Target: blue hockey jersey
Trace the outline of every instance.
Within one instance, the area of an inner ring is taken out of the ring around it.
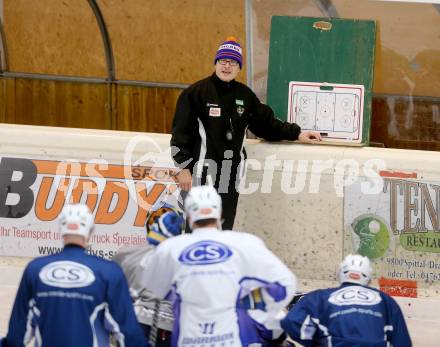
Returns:
[[[290,311],[286,317],[281,321],[281,326],[289,335],[293,339],[308,347],[322,346],[331,347],[412,347],[411,341],[403,315],[396,301],[388,295],[374,288],[344,282],[340,287],[314,291],[305,295]]]
[[[93,256],[87,255],[86,250],[79,246],[67,245],[60,254],[37,258],[30,262],[24,271],[14,304],[10,320],[8,334],[2,341],[2,347],[23,347],[34,337],[36,346],[49,347],[102,347],[110,345],[109,336],[113,335],[119,346],[148,346],[134,313],[125,277],[120,267],[115,263]]]

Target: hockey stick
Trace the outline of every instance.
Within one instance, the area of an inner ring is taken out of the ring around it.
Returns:
[[[157,339],[158,330],[159,312],[160,305],[160,301],[159,299],[155,299],[154,314],[153,312],[152,323],[150,329],[149,337],[148,341],[151,347],[155,347]]]
[[[291,301],[289,303],[286,308],[289,311],[302,297],[307,293],[299,293],[295,294]]]

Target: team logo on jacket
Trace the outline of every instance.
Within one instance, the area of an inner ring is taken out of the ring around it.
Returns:
[[[359,305],[370,306],[378,304],[382,301],[380,294],[376,291],[360,286],[349,286],[340,289],[332,293],[329,298],[328,301],[332,304],[340,306],[351,305]]]
[[[209,112],[209,116],[214,117],[220,117],[221,115],[221,108],[217,107],[210,107]]]
[[[40,272],[39,275],[40,280],[47,285],[63,288],[76,288],[88,286],[95,281],[95,276],[91,269],[81,264],[71,261],[58,261],[56,262],[50,263],[43,267]]]
[[[179,262],[190,265],[205,265],[219,263],[226,261],[233,253],[230,248],[223,244],[219,242],[213,241],[200,241],[189,246],[183,250],[179,257]]]
[[[244,107],[238,106],[237,108],[237,112],[239,116],[242,116],[245,110]]]

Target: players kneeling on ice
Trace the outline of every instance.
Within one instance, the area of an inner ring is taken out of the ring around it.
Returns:
[[[64,249],[58,254],[36,258],[29,263],[24,271],[14,304],[10,320],[8,334],[1,342],[1,347],[16,346],[26,346],[34,337],[36,346],[53,347],[75,347],[110,346],[110,335],[121,346],[147,346],[147,342],[136,319],[130,297],[126,279],[121,269],[116,263],[87,254],[86,246],[94,225],[92,215],[86,205],[74,204],[65,206],[59,217],[59,230],[64,242]]]
[[[340,286],[336,288],[322,289],[308,293],[293,307],[285,318],[281,321],[281,325],[292,339],[299,342],[305,346],[352,347],[412,347],[411,341],[403,315],[396,301],[388,295],[376,289],[367,286],[371,279],[372,273],[369,258],[358,255],[348,255],[340,265],[339,276]]]
[[[157,247],[150,265],[152,271],[147,273],[144,282],[154,295],[160,298],[169,298],[173,301],[174,320],[172,346],[222,346],[239,347],[254,344],[263,344],[261,331],[267,331],[271,337],[278,337],[281,331],[277,314],[292,300],[296,287],[296,279],[289,269],[268,249],[260,238],[248,233],[221,230],[221,217],[222,211],[221,198],[212,186],[198,186],[191,189],[185,201],[185,210],[192,232],[168,239]],[[243,299],[258,288],[261,289],[261,303],[259,307],[248,307],[242,305]]]
[[[148,338],[151,346],[162,347],[169,347],[171,344],[171,333],[173,325],[173,314],[170,301],[166,300],[157,300],[145,286],[145,278],[146,274],[153,271],[150,260],[157,245],[168,238],[179,235],[184,231],[185,223],[183,216],[177,209],[170,205],[164,203],[164,205],[148,213],[146,225],[147,237],[147,243],[140,246],[123,246],[113,258],[113,260],[120,264],[128,280],[137,318],[143,328],[145,336]]]

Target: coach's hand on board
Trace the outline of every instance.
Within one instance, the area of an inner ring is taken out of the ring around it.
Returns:
[[[320,133],[316,131],[303,131],[299,134],[298,139],[299,141],[303,143],[315,143],[323,140]]]
[[[182,169],[177,175],[176,177],[180,188],[185,191],[189,191],[191,188],[192,182],[192,178],[191,173],[189,169]]]

